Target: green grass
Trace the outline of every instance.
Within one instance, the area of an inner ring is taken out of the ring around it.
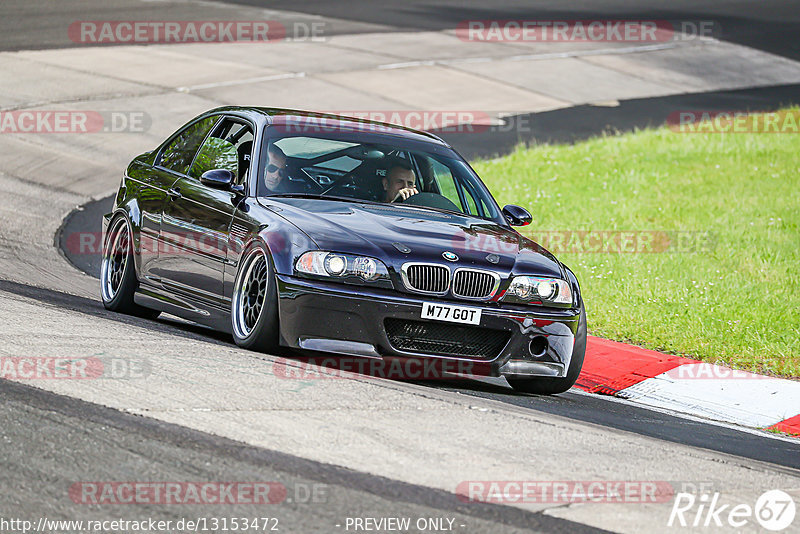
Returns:
[[[575,271],[581,284],[587,310],[590,333],[670,353],[762,373],[795,378],[800,376],[800,294],[797,287],[800,268],[800,134],[679,134],[665,128],[594,139],[574,145],[545,145],[520,149],[503,158],[472,162],[501,205],[512,202],[529,208],[535,222],[521,232],[531,235],[543,230],[639,230],[708,232],[714,242],[707,252],[635,253],[557,253],[558,257]]]
[[[768,427],[763,430],[765,430],[770,433],[771,433],[784,436],[793,437],[798,436],[799,434],[787,432],[774,428],[770,427]]]

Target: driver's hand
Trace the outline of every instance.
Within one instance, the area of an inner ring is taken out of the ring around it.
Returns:
[[[392,202],[400,201],[404,201],[414,195],[418,194],[418,190],[414,186],[409,188],[404,188],[398,191],[397,195],[395,197]]]

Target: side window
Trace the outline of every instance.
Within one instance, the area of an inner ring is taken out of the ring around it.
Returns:
[[[229,119],[225,119],[215,128],[211,135],[207,137],[197,154],[189,172],[189,177],[198,178],[205,172],[214,169],[225,169],[230,171],[235,175],[237,184],[243,183],[247,176],[250,166],[253,138],[251,126]]]
[[[161,156],[159,164],[169,169],[182,174],[186,174],[204,138],[215,122],[218,117],[209,117],[191,125],[182,132],[166,147]]]
[[[188,175],[194,178],[199,178],[205,171],[216,169],[225,169],[230,171],[236,175],[238,167],[238,156],[235,145],[229,141],[213,136],[209,136],[205,141],[198,152]]]

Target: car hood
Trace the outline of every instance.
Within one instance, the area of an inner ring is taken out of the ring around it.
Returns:
[[[397,268],[406,261],[420,261],[447,263],[442,253],[451,252],[457,255],[456,266],[481,267],[507,273],[563,277],[565,273],[561,265],[552,254],[507,226],[477,218],[414,207],[291,197],[264,197],[259,200],[266,207],[276,212],[307,234],[321,249],[376,257]]]

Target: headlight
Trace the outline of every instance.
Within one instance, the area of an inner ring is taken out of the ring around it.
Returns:
[[[539,303],[546,304],[550,303],[571,305],[573,302],[573,297],[571,288],[567,281],[561,279],[526,276],[515,276],[512,280],[510,286],[503,297],[503,301],[523,303]]]
[[[338,280],[351,283],[368,282],[388,283],[391,288],[390,278],[386,266],[380,261],[373,258],[323,251],[310,251],[301,255],[295,265],[295,271],[299,274]]]
[[[345,272],[347,265],[347,260],[343,256],[332,254],[327,254],[324,261],[325,269],[327,273],[333,276],[337,276],[341,275]]]

